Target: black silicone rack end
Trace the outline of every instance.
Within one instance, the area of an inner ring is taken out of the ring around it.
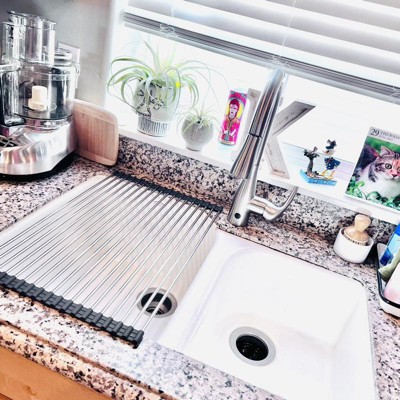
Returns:
[[[145,180],[140,178],[135,177],[121,172],[114,172],[113,175],[119,177],[119,178],[128,180],[140,185],[153,189],[157,190],[175,197],[185,201],[187,201],[205,208],[219,213],[223,210],[223,208],[212,203],[189,196],[179,192],[172,189],[167,189],[164,187]]]
[[[49,292],[44,289],[28,283],[24,280],[19,279],[4,272],[0,272],[0,285],[41,303],[62,313],[64,313],[110,334],[133,344],[134,348],[138,347],[142,340],[144,335],[143,331],[135,329],[100,313],[95,312],[91,309],[75,303],[73,301],[64,299],[62,296],[58,296],[52,292]]]

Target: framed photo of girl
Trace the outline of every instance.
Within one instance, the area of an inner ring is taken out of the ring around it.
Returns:
[[[377,128],[371,127],[364,143],[363,148],[345,193],[351,196],[400,211],[400,134],[390,132]]]

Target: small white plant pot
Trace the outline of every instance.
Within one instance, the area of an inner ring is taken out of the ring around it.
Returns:
[[[200,128],[198,124],[193,124],[189,126],[189,122],[184,120],[182,127],[182,136],[188,149],[194,151],[201,151],[204,146],[212,140],[214,132],[213,126],[204,126]]]

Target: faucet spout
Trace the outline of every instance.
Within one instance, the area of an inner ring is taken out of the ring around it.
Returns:
[[[285,76],[284,72],[278,69],[272,72],[259,100],[244,144],[231,169],[231,174],[242,179],[234,197],[232,206],[228,216],[228,221],[236,226],[246,226],[251,212],[261,215],[268,221],[272,221],[279,217],[289,205],[297,192],[297,186],[292,190],[284,204],[278,207],[267,200],[256,196],[257,173],[276,111],[283,91],[283,84]]]

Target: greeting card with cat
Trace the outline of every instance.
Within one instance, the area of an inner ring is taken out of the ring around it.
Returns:
[[[371,127],[369,131],[361,153],[346,191],[348,195],[400,211],[400,135],[380,129]]]

